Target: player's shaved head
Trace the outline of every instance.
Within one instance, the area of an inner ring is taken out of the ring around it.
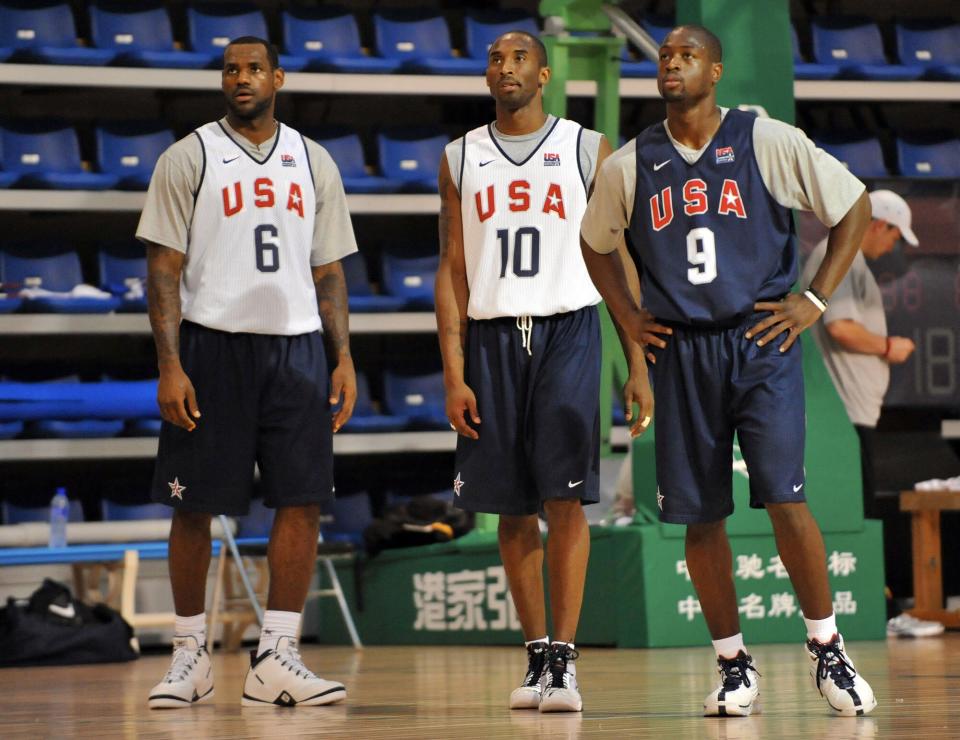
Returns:
[[[697,39],[702,47],[707,51],[709,58],[712,63],[718,63],[722,62],[723,49],[720,39],[710,29],[698,24],[685,24],[675,28],[668,34],[667,38],[675,34],[680,33]],[[663,43],[666,44],[666,38]]]
[[[276,46],[263,38],[252,36],[244,36],[232,39],[226,48],[238,45],[260,45],[264,48],[266,56],[272,70],[276,70],[280,67],[279,60],[279,54]]]
[[[537,36],[522,30],[512,30],[504,33],[497,37],[490,47],[491,50],[495,49],[500,42],[505,38],[509,36],[517,37],[526,40],[534,51],[537,57],[539,67],[543,68],[548,66],[548,57],[545,45]]]

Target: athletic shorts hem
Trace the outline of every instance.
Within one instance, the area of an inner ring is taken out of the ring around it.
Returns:
[[[333,494],[320,494],[300,496],[293,498],[287,498],[280,500],[275,500],[265,496],[263,502],[265,507],[272,509],[313,505],[323,506],[332,503],[335,497]]]
[[[455,507],[468,512],[499,515],[514,516],[529,516],[538,514],[538,509],[526,510],[522,510],[516,507],[496,506],[497,505],[480,502],[475,504],[460,502],[455,500],[453,504]]]
[[[249,511],[249,501],[237,506],[226,506],[221,503],[200,501],[194,502],[182,502],[178,501],[175,503],[171,501],[169,495],[162,496],[154,496],[152,501],[166,505],[174,509],[188,512],[203,513],[214,515],[241,516],[246,515]]]
[[[703,514],[669,514],[661,512],[659,518],[662,523],[675,524],[704,524],[716,522],[726,519],[734,513],[734,509],[730,508],[729,510],[716,516]]]
[[[751,502],[750,507],[759,509],[763,508],[768,504],[801,503],[806,503],[805,495],[796,495],[792,494],[787,496],[775,496],[768,498],[760,499]]]

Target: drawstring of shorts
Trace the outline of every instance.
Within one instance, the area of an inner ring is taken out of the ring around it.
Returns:
[[[522,346],[526,349],[529,356],[532,356],[532,339],[533,317],[529,315],[522,315],[517,317],[516,324],[522,335]]]

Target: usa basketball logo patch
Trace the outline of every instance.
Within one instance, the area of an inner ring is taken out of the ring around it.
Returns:
[[[295,167],[296,163],[295,159],[292,155],[288,154],[281,154],[280,158],[282,166],[287,167]]]
[[[544,152],[544,166],[560,166],[561,164],[560,157],[559,153],[552,153]]]
[[[716,162],[717,164],[734,162],[734,149],[730,146],[725,147],[719,147],[715,149],[716,157]]]

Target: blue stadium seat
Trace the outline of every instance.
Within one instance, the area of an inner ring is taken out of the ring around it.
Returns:
[[[38,288],[58,292],[67,292],[83,282],[79,257],[71,247],[50,243],[7,244],[0,252],[0,269],[6,282],[19,284],[24,288]],[[49,296],[24,299],[23,309],[33,312],[74,313],[106,313],[114,310],[120,306],[122,300],[113,296],[106,298]]]
[[[404,299],[389,295],[382,295],[374,294],[369,281],[365,260],[361,253],[356,252],[341,259],[341,265],[344,272],[348,293],[349,311],[358,313],[373,312],[388,312],[397,311],[403,308],[405,303]]]
[[[116,175],[84,171],[80,156],[79,144],[76,132],[71,126],[60,122],[9,122],[0,129],[0,155],[3,159],[3,170],[17,175],[16,185],[20,187],[48,188],[66,190],[103,190],[113,188],[119,179]]]
[[[655,78],[658,70],[658,63],[652,60],[647,59],[638,52],[635,60],[629,51],[634,47],[628,42],[624,46],[621,55],[621,73],[622,77],[639,78]],[[669,19],[661,17],[646,17],[640,20],[641,25],[658,46],[662,42],[668,33],[672,30],[673,26]]]
[[[221,68],[224,50],[231,40],[243,36],[254,36],[265,39],[269,38],[266,22],[262,12],[258,7],[247,3],[218,2],[203,2],[187,7],[189,44],[194,52],[205,56],[207,68]],[[305,59],[280,54],[280,65],[288,71],[297,71],[303,67]]]
[[[464,20],[465,42],[465,50],[467,57],[481,62],[483,67],[479,69],[481,74],[486,70],[489,49],[495,39],[508,31],[525,31],[536,37],[541,33],[536,19],[528,13],[519,9],[505,9],[490,11],[473,10],[467,13]]]
[[[249,510],[247,514],[236,517],[237,528],[236,539],[265,539],[269,538],[275,515],[276,510],[266,507],[262,498],[253,498],[250,502]]]
[[[333,517],[332,522],[322,524],[322,532],[325,542],[349,542],[359,547],[363,547],[363,533],[366,528],[373,520],[373,516],[369,494],[365,491],[352,491],[343,496],[338,491],[333,503],[328,512]]]
[[[9,52],[6,56],[14,61],[68,65],[106,65],[114,58],[115,52],[108,49],[89,48],[78,45],[73,13],[70,2],[42,0],[4,0],[0,5],[0,49]]]
[[[354,16],[341,6],[332,5],[315,8],[295,8],[281,12],[286,52],[291,56],[302,59],[302,67],[310,71],[333,71],[343,73],[388,73],[396,71],[402,62],[398,59],[389,59],[365,54],[361,47],[358,27]]]
[[[801,53],[799,39],[795,28],[791,23],[791,34],[793,54],[794,76],[796,80],[823,80],[834,79],[839,73],[841,67],[837,64],[824,64],[806,61]]]
[[[120,435],[124,428],[124,421],[120,419],[88,419],[66,420],[53,419],[26,422],[24,436],[32,438],[57,439],[95,439],[112,438]]]
[[[116,175],[119,179],[116,188],[127,190],[147,190],[153,170],[159,157],[175,140],[173,132],[164,126],[155,124],[128,124],[112,123],[97,126],[95,132],[98,165],[103,172]]]
[[[445,391],[442,371],[401,365],[385,369],[383,376],[384,390],[384,403],[390,414],[406,417],[413,428],[430,429],[450,429],[445,409]]]
[[[123,436],[132,437],[159,437],[162,422],[160,418],[143,418],[139,419],[130,419],[125,422]]]
[[[459,75],[482,75],[486,68],[486,54],[482,60],[453,56],[449,31],[445,18],[432,9],[420,10],[392,10],[375,13],[373,17],[376,46],[380,57],[401,61],[401,71],[434,74]]]
[[[956,138],[925,136],[899,136],[896,142],[899,170],[902,175],[912,177],[955,178],[960,178],[960,139]]]
[[[125,66],[197,69],[207,65],[208,55],[175,49],[170,17],[162,0],[95,0],[90,6],[91,37],[97,48],[113,50],[116,55],[113,64]]]
[[[404,301],[405,308],[415,310],[434,310],[434,291],[436,276],[439,265],[439,256],[435,254],[423,256],[407,256],[398,250],[386,249],[382,255],[382,283],[386,292]]]
[[[902,64],[920,66],[925,70],[924,78],[939,80],[960,80],[960,23],[945,21],[906,21],[896,24],[896,34],[899,60]]]
[[[32,506],[14,504],[8,501],[2,501],[3,524],[16,524],[34,522],[50,522],[50,505]],[[82,502],[76,498],[69,498],[69,505],[68,522],[80,522],[84,521]]]
[[[0,422],[0,439],[7,440],[18,436],[23,432],[24,424],[20,421],[9,421],[5,422]]]
[[[11,282],[7,286],[4,274],[4,269],[3,260],[0,258],[0,314],[12,313],[20,308],[22,304],[22,300],[17,294],[20,288],[19,284]]]
[[[147,308],[146,290],[145,285],[147,270],[145,251],[141,244],[134,242],[104,244],[98,251],[98,262],[101,288],[120,298],[122,303],[116,310],[120,312],[145,312]]]
[[[387,178],[403,182],[403,190],[409,192],[437,192],[437,174],[444,148],[449,141],[449,136],[434,129],[410,128],[397,128],[383,131],[377,137],[378,156],[382,171]]]
[[[118,502],[107,499],[101,499],[101,515],[104,521],[132,521],[148,519],[167,519],[172,517],[173,508],[161,503],[139,503],[135,504]]]
[[[890,173],[885,165],[879,139],[875,137],[857,138],[843,137],[834,135],[829,136],[815,138],[816,144],[840,161],[855,175],[862,178],[879,178],[888,177]]]
[[[361,140],[357,133],[344,129],[326,129],[311,132],[311,138],[326,149],[337,165],[346,192],[363,194],[378,193],[393,193],[401,191],[405,184],[402,180],[388,178],[370,174],[366,168]]]
[[[15,172],[6,170],[5,167],[3,153],[3,139],[2,132],[0,132],[0,189],[11,187],[19,177],[19,174]],[[0,55],[0,61],[2,61],[2,55]]]
[[[46,382],[0,382],[0,421],[18,420],[79,419],[132,419],[149,418],[157,415],[156,398],[157,380],[84,382],[62,380]]]
[[[831,17],[817,16],[812,21],[813,49],[816,62],[823,64],[839,64],[841,78],[856,79],[902,81],[918,79],[923,73],[922,67],[890,64],[884,53],[881,36],[877,24],[865,18],[853,17]]]
[[[364,372],[357,372],[357,397],[352,417],[344,426],[343,431],[358,433],[389,432],[400,431],[407,425],[407,418],[379,413],[373,403],[370,391],[368,378]]]

